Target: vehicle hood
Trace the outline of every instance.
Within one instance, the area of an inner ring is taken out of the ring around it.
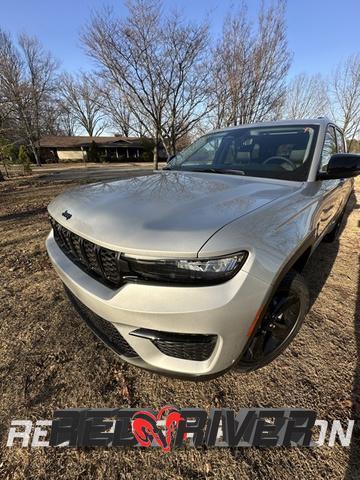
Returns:
[[[211,173],[179,172],[162,171],[155,174],[83,186],[61,194],[48,207],[50,215],[69,230],[102,246],[135,255],[188,257],[195,256],[205,242],[222,227],[240,217],[246,215],[281,197],[290,195],[300,188],[298,184],[291,184],[280,181]],[[68,220],[61,214],[66,211],[72,215]]]

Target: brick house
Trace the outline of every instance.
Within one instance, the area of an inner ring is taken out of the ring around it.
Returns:
[[[123,161],[140,159],[145,160],[143,156],[146,146],[146,140],[135,137],[130,137],[114,136],[110,137],[68,136],[46,136],[41,138],[40,143],[40,156],[43,161],[89,161],[89,150],[96,151],[97,156],[108,161]]]

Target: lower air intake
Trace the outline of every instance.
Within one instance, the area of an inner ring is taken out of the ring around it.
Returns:
[[[185,360],[200,361],[205,361],[210,357],[214,350],[217,339],[217,335],[186,334],[166,332],[162,332],[148,329],[139,329],[129,333],[131,335],[149,339],[162,353],[168,356]]]
[[[127,357],[133,358],[138,357],[138,355],[127,342],[113,325],[108,321],[99,316],[87,307],[76,297],[72,293],[65,285],[64,288],[71,302],[77,311],[88,326],[104,343],[118,354]]]

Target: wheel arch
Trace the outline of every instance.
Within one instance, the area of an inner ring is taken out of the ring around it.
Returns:
[[[285,276],[290,270],[294,270],[301,274],[315,248],[315,233],[311,233],[301,245],[296,250],[281,268],[276,276],[269,294],[269,298],[271,298],[275,292],[277,288]]]
[[[295,270],[296,272],[301,274],[310,257],[314,250],[315,244],[315,234],[311,233],[301,245],[293,254],[289,260],[281,267],[270,289],[269,290],[264,303],[259,309],[247,333],[248,339],[236,362],[238,364],[251,341],[253,336],[257,330],[257,328],[262,319],[271,300],[276,291],[288,272]]]

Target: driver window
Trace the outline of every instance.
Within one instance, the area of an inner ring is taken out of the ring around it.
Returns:
[[[326,133],[325,138],[324,144],[321,156],[320,168],[319,172],[325,172],[331,156],[337,152],[336,143],[336,139],[334,127],[330,126],[329,126]]]

